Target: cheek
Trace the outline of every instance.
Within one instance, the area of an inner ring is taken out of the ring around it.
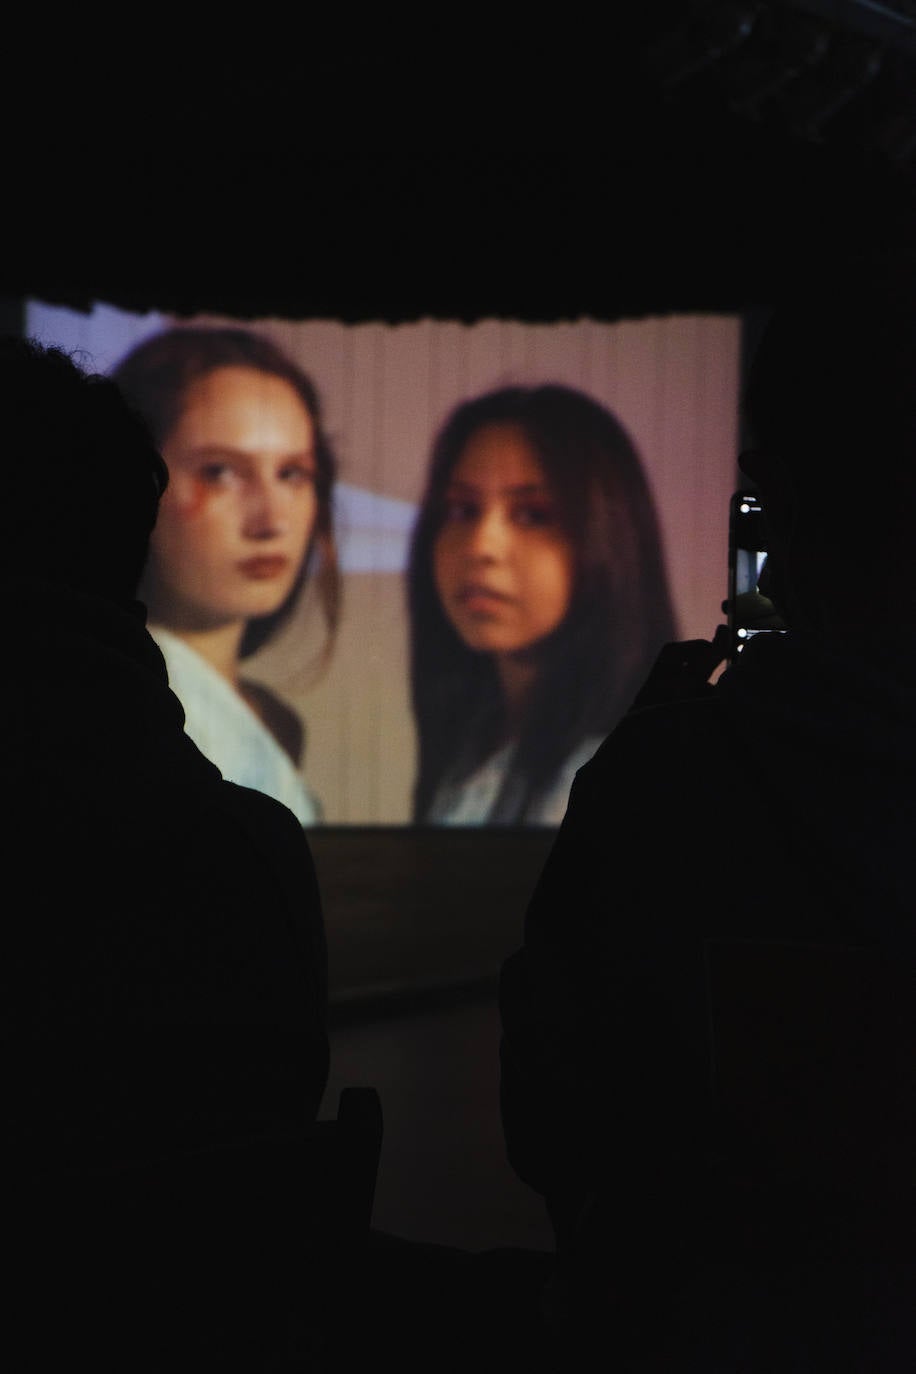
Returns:
[[[228,518],[229,514],[218,501],[216,494],[201,484],[187,483],[177,491],[168,495],[161,504],[151,543],[154,550],[160,558],[172,563],[190,565],[225,543],[231,522]]]
[[[446,596],[454,577],[455,559],[454,539],[450,537],[448,532],[443,531],[437,536],[433,546],[432,568],[435,585],[440,597]]]
[[[316,492],[312,489],[298,502],[295,508],[295,526],[298,532],[303,552],[309,543],[315,530],[318,514],[318,505]]]
[[[536,596],[546,618],[552,622],[551,628],[556,628],[566,617],[572,601],[574,577],[574,564],[569,550],[553,548],[539,559],[537,582],[535,590]]]
[[[177,524],[192,522],[204,516],[211,507],[217,494],[211,487],[180,474],[177,479],[171,481],[159,511]]]
[[[176,501],[164,498],[160,503],[155,524],[150,541],[152,549],[161,556],[171,550],[179,547],[183,541],[183,524]]]

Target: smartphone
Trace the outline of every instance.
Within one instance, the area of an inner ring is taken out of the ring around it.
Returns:
[[[768,546],[764,516],[759,499],[753,492],[739,490],[730,500],[728,562],[728,596],[722,608],[727,617],[729,662],[734,662],[744,646],[754,635],[764,633],[784,633],[787,627],[773,603],[761,589],[768,553]]]

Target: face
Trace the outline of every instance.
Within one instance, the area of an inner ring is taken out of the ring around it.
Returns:
[[[151,614],[179,627],[202,629],[273,613],[283,604],[294,585],[309,545],[316,519],[314,427],[305,405],[289,382],[249,367],[221,367],[191,385],[180,420],[161,447],[170,475],[151,542],[151,564],[155,574],[156,594],[151,599]]]
[[[471,437],[452,471],[446,493],[445,519],[434,545],[434,576],[443,609],[467,647],[499,655],[516,655],[535,646],[561,624],[570,606],[576,564],[571,541],[560,520],[555,495],[529,442],[517,426],[503,423],[485,426]]]

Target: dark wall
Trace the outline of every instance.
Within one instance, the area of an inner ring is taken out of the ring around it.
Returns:
[[[876,7],[815,5],[789,0],[641,0],[640,4],[568,23],[450,11],[408,18],[312,19],[301,34],[246,18],[197,35],[151,24],[125,35],[82,13],[19,45],[1,92],[6,127],[0,295],[34,294],[79,306],[100,298],[132,309],[354,319],[615,317],[679,310],[740,310],[770,301],[838,239],[872,229],[883,201],[912,179],[916,141],[916,75],[905,5],[875,33],[863,21]]]

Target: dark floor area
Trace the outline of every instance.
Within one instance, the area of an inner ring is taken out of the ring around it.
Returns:
[[[340,1089],[351,1084],[375,1086],[383,1102],[384,1130],[373,1221],[375,1228],[414,1241],[478,1251],[495,1247],[551,1249],[552,1237],[541,1200],[514,1175],[506,1160],[499,1115],[499,1022],[495,991],[501,962],[521,943],[526,905],[553,840],[553,831],[537,828],[494,830],[453,827],[316,828],[310,837],[321,889],[329,951],[331,1065],[321,1116],[335,1116]]]
[[[494,992],[412,1009],[339,1026],[331,1031],[331,1068],[321,1116],[334,1116],[341,1088],[364,1083],[376,1087],[382,1099],[384,1130],[373,1220],[374,1227],[410,1240],[480,1250],[504,1246],[549,1250],[553,1241],[541,1199],[516,1177],[506,1160],[499,1117],[498,1014]]]

